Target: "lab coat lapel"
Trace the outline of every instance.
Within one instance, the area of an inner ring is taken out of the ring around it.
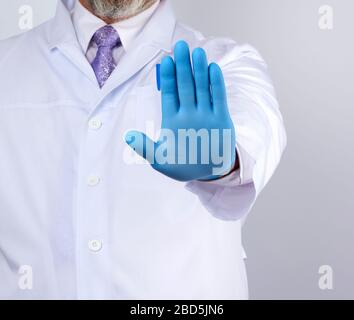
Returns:
[[[102,89],[102,92],[104,96],[110,93],[111,91],[120,86],[130,79],[145,67],[149,63],[160,53],[162,49],[156,46],[149,44],[144,44],[131,51],[126,53],[118,64],[116,68]]]
[[[75,1],[71,0],[58,0],[57,10],[54,18],[50,22],[47,34],[48,45],[50,50],[58,49],[71,63],[81,71],[83,75],[87,77],[97,87],[97,80],[93,70],[86,57],[78,41],[71,17],[71,10],[73,9]]]

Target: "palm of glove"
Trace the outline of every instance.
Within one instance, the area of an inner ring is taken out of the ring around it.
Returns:
[[[162,117],[162,125],[160,137],[155,143],[143,133],[135,131],[129,131],[125,138],[127,143],[140,155],[149,161],[154,169],[169,177],[180,181],[211,180],[229,172],[235,163],[236,151],[235,129],[228,110],[226,91],[222,72],[219,66],[214,63],[208,65],[207,58],[204,50],[200,48],[194,50],[192,57],[193,70],[188,46],[185,42],[181,41],[176,44],[174,53],[175,61],[170,57],[164,58],[161,65]]]

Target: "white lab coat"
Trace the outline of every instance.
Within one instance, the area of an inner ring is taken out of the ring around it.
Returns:
[[[104,87],[100,91],[96,78],[77,41],[70,17],[73,1],[61,0],[55,18],[22,35],[0,42],[0,298],[35,299],[76,299],[174,299],[246,299],[248,294],[241,235],[242,222],[277,166],[286,143],[286,137],[274,92],[264,61],[253,48],[227,39],[210,39],[176,21],[168,1],[162,0],[157,11],[125,55]],[[147,165],[132,165],[123,136],[126,130],[134,128],[146,131],[146,122],[159,130],[161,119],[160,93],[156,90],[155,67],[165,55],[172,54],[173,45],[180,39],[186,40],[192,48],[200,46],[206,50],[210,60],[219,63],[225,75],[230,109],[237,130],[237,147],[241,163],[241,170],[220,181],[183,183],[174,181],[160,174]]]

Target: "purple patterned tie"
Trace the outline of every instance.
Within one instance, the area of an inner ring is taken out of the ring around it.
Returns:
[[[97,45],[98,49],[97,54],[94,60],[91,64],[97,78],[99,84],[101,89],[105,83],[112,73],[116,66],[113,56],[112,52],[114,48],[121,45],[120,37],[117,32],[112,26],[106,25],[95,32],[92,41]]]

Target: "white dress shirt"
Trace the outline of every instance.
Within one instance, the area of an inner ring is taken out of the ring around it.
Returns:
[[[76,1],[72,14],[72,19],[79,43],[89,62],[92,63],[97,53],[97,45],[91,40],[95,32],[107,24],[101,19],[97,17],[90,12],[82,5],[80,1]],[[110,25],[118,32],[122,45],[113,49],[113,57],[116,64],[132,44],[134,40],[139,34],[156,10],[158,8],[160,0],[157,0],[150,8],[131,18]]]
[[[248,295],[242,240],[242,223],[279,163],[286,141],[282,118],[265,62],[254,48],[229,39],[207,38],[198,32],[177,22],[168,0],[161,0],[157,7],[117,26],[123,45],[121,54],[117,51],[118,65],[101,90],[90,63],[95,53],[87,50],[92,34],[103,24],[93,17],[79,14],[75,9],[76,0],[59,0],[55,18],[26,33],[0,42],[0,298],[13,299],[212,299],[246,299]],[[167,55],[172,55],[175,42],[185,39],[191,48],[204,47],[209,59],[219,64],[225,77],[230,113],[235,125],[241,171],[214,183],[196,182],[185,184],[165,177],[146,164],[138,164],[132,160],[136,155],[122,139],[127,130],[135,129],[146,132],[151,138],[161,126],[161,94],[156,87],[156,65]],[[93,19],[92,27],[78,27]],[[138,27],[124,28],[139,19]]]

